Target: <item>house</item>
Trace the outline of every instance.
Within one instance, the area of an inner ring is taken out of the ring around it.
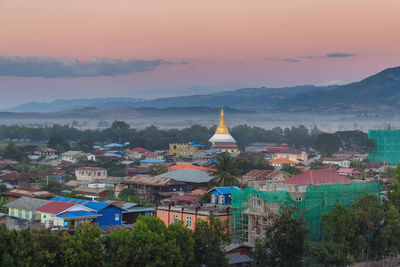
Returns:
[[[73,163],[75,163],[78,157],[85,156],[85,153],[82,151],[69,151],[62,153],[61,156],[62,161]]]
[[[230,205],[231,203],[231,189],[232,187],[215,187],[208,192],[211,192],[211,202],[212,204],[223,205]],[[235,186],[233,186],[233,188],[239,189],[239,187]]]
[[[176,206],[169,205],[167,206],[162,206],[156,207],[156,216],[164,222],[167,227],[171,224],[180,221],[182,221],[185,226],[194,231],[197,220],[207,220],[212,213],[217,219],[227,223],[228,231],[231,232],[232,220],[232,213],[230,207],[222,206],[207,205],[199,206],[192,205]]]
[[[336,172],[338,175],[349,176],[354,176],[352,177],[360,175],[360,171],[354,168],[340,168],[336,170]]]
[[[169,154],[172,155],[180,156],[183,155],[191,155],[195,153],[200,153],[205,151],[205,146],[197,143],[196,141],[194,141],[184,144],[172,143],[174,144],[169,144]]]
[[[33,198],[39,197],[43,199],[44,198],[51,198],[55,196],[56,195],[52,193],[47,191],[43,191],[37,188],[27,187],[19,187],[12,189],[8,190],[1,194],[5,197],[6,197],[9,202],[17,199],[22,197]]]
[[[152,151],[145,149],[141,147],[137,147],[137,148],[130,149],[127,151],[127,155],[129,158],[136,159],[140,159],[144,158],[144,154],[147,153],[152,153]]]
[[[172,165],[167,168],[171,171],[173,170],[184,169],[195,170],[199,170],[207,172],[215,171],[215,169],[199,166],[188,163],[179,163]]]
[[[229,266],[240,267],[251,267],[255,266],[255,261],[251,258],[252,256],[252,251],[255,247],[247,243],[240,242],[238,243],[233,243],[228,245],[224,247],[225,255],[228,259],[228,262]]]
[[[92,199],[92,200],[100,198],[104,198],[107,196],[109,189],[105,188],[105,186],[103,187],[92,186],[92,187],[88,185],[89,186],[81,186],[77,188],[74,189],[78,195],[82,196],[86,198]]]
[[[207,186],[209,181],[214,178],[206,172],[201,170],[191,169],[179,169],[177,170],[173,170],[166,173],[161,174],[155,177],[174,179],[173,180],[180,182],[182,182],[185,184],[183,188],[185,192],[186,191],[190,191],[199,187]]]
[[[185,205],[191,204],[195,204],[199,201],[201,197],[196,195],[183,195],[179,194],[162,200],[162,202],[163,204],[170,203],[173,205],[180,205],[187,204]]]
[[[274,156],[273,157],[274,159],[279,158],[284,158],[296,162],[294,163],[304,162],[308,161],[308,156],[307,152],[303,150],[293,149],[289,149],[285,150],[276,152]]]
[[[121,181],[121,185],[125,185],[126,187],[135,189],[138,193],[138,194],[147,199],[157,202],[163,198],[160,194],[162,192],[176,192],[183,191],[183,187],[184,183],[182,182],[176,181],[170,178],[155,177],[147,176],[134,176],[126,180]]]
[[[261,182],[264,182],[272,180],[282,180],[288,177],[288,175],[284,172],[276,170],[260,170],[254,169],[247,173],[242,176],[243,182],[245,184],[249,184],[247,183],[257,181]]]
[[[95,221],[101,227],[109,225],[117,225],[122,223],[122,209],[119,207],[111,203],[103,202],[98,202],[79,199],[70,198],[57,196],[51,200],[62,203],[73,204],[79,205],[87,208],[99,215]]]
[[[54,155],[58,152],[55,149],[51,148],[38,148],[34,150],[34,154],[37,155],[41,156],[45,156],[45,157]]]
[[[351,163],[351,161],[347,159],[343,158],[322,158],[322,163],[325,164],[331,164],[336,165],[343,168],[349,168]]]
[[[75,169],[75,175],[78,181],[79,180],[90,180],[103,179],[107,179],[107,170],[103,168],[95,167],[83,167]]]
[[[295,166],[296,164],[296,162],[295,161],[289,160],[285,158],[276,158],[274,159],[269,161],[270,164],[274,167],[282,168],[284,165]]]
[[[136,221],[139,215],[150,216],[154,216],[155,212],[155,208],[151,207],[146,207],[136,203],[117,201],[108,200],[104,202],[106,202],[118,207],[122,209],[122,224],[134,224]]]
[[[24,229],[28,228],[29,222],[25,219],[16,218],[16,217],[4,213],[0,213],[0,225],[2,224],[6,226],[7,230],[13,230]]]
[[[61,202],[57,201],[50,201],[50,202],[34,210],[40,213],[41,223],[46,225],[46,227],[56,226],[73,227],[79,224],[89,222],[96,222],[95,217],[101,216],[93,212],[94,210],[90,209],[78,204]],[[92,212],[90,213],[76,213],[76,211],[81,211]],[[70,212],[74,212],[71,215],[72,217],[67,218],[67,216]]]
[[[51,202],[52,201],[42,199],[26,197],[21,197],[17,199],[16,199],[5,204],[6,205],[3,206],[8,208],[8,214],[17,218],[29,220],[27,221],[40,221],[40,213],[36,211],[36,209],[47,204]]]
[[[144,153],[144,155],[142,156],[144,156],[146,160],[153,159],[160,161],[165,161],[165,159],[161,154],[153,152],[146,152],[148,153]]]
[[[355,181],[348,178],[329,171],[327,170],[311,170],[298,175],[293,176],[282,181],[280,181],[280,183],[285,184],[308,185],[331,184],[349,184],[354,182]]]

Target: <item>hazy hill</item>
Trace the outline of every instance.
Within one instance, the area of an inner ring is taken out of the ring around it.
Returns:
[[[361,81],[337,87],[327,91],[323,91],[307,93],[293,97],[292,99],[288,99],[276,105],[274,111],[294,111],[317,112],[352,113],[391,113],[395,111],[400,111],[400,67],[396,67],[387,69],[377,74],[371,76]]]
[[[143,100],[144,99],[128,98],[98,98],[88,99],[78,99],[66,100],[60,99],[49,103],[37,102],[29,102],[6,110],[12,112],[53,112],[67,110],[80,109],[90,107],[99,108],[106,109],[104,108],[123,107],[127,107],[131,106],[135,103]]]

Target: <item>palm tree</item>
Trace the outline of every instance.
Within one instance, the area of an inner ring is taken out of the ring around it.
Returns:
[[[240,175],[240,171],[241,170],[237,169],[236,159],[231,157],[228,153],[224,153],[217,157],[217,162],[215,166],[216,171],[212,171],[211,174],[215,177],[208,183],[212,186],[230,186],[239,185],[238,179],[236,178]]]

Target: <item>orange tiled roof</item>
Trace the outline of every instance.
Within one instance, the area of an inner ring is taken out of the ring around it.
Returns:
[[[212,169],[204,167],[198,166],[188,163],[181,163],[179,164],[173,165],[169,167],[169,170],[187,169],[198,170],[207,171],[205,172],[211,171],[215,171],[215,169]]]
[[[296,164],[296,162],[289,160],[285,158],[277,158],[275,159],[270,161],[270,163],[275,164]]]

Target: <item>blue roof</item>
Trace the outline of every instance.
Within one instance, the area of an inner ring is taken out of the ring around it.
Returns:
[[[95,212],[83,211],[67,211],[62,213],[58,215],[57,216],[57,217],[62,218],[74,218],[91,217],[95,217],[102,216],[101,214],[93,213]]]
[[[166,161],[162,160],[159,160],[151,158],[143,160],[142,160],[139,162],[144,163],[162,163]]]
[[[115,153],[104,153],[103,156],[107,156],[118,157],[122,157],[122,155]]]
[[[135,176],[149,176],[151,175],[143,174],[138,174]]]
[[[204,145],[198,144],[195,140],[194,142],[193,140],[191,145],[187,145],[190,147],[204,147]]]
[[[97,145],[93,146],[94,149],[100,149],[101,147]]]
[[[51,199],[53,201],[57,201],[73,203],[82,205],[98,212],[107,207],[111,205],[111,203],[99,202],[91,201],[87,200],[77,199],[65,197],[56,196]]]
[[[130,142],[125,142],[123,145],[125,146],[130,145]]]
[[[227,194],[231,194],[231,190],[232,188],[239,189],[240,189],[239,187],[235,186],[231,187],[217,187],[213,189],[216,190],[220,193],[225,195]]]
[[[105,145],[105,147],[123,147],[123,145],[115,143],[113,143]]]

